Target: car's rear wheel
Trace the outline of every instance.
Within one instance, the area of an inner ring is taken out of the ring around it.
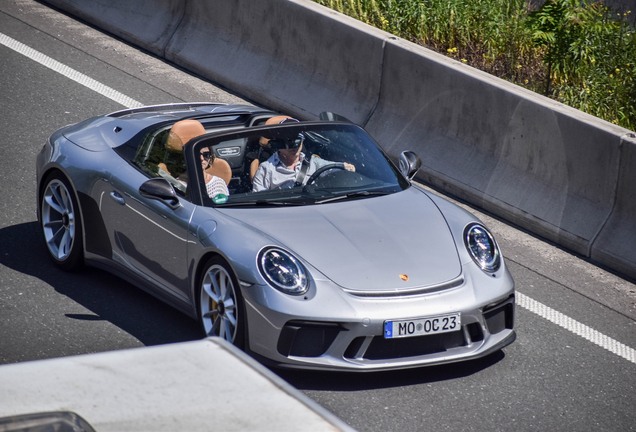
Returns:
[[[47,249],[54,263],[64,270],[76,270],[83,264],[82,237],[82,223],[78,205],[68,181],[61,173],[55,172],[47,176],[41,199],[40,214],[40,221]]]
[[[219,336],[240,348],[244,348],[245,340],[245,324],[246,320],[242,298],[237,280],[228,264],[221,257],[213,257],[205,264],[199,287],[199,318],[206,336]]]

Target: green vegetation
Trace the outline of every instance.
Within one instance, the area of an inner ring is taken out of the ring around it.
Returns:
[[[319,3],[400,37],[425,46],[482,70],[629,129],[636,130],[636,29],[624,20],[631,10],[622,16],[591,0],[548,0],[539,10],[531,11],[524,0],[314,0]]]

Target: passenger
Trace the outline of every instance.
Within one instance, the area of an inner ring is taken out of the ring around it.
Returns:
[[[206,188],[209,197],[212,198],[215,203],[222,203],[226,202],[230,194],[227,185],[226,181],[222,178],[209,173],[215,159],[214,153],[208,148],[202,148],[200,155]],[[231,168],[230,170],[230,177],[231,175]]]
[[[304,136],[301,132],[295,139],[273,139],[269,141],[269,145],[277,150],[269,159],[261,164],[255,174],[253,180],[253,187],[252,192],[258,192],[266,190],[289,188],[293,187],[296,183],[303,184],[318,169],[324,166],[338,164],[339,163],[325,160],[318,157],[311,156],[307,160],[302,150],[304,140]],[[355,171],[355,166],[349,163],[340,163],[347,171]],[[281,123],[291,122],[298,122],[298,120],[290,118],[282,121]]]
[[[165,163],[158,164],[160,176],[162,171],[166,175],[170,176],[186,187],[188,186],[189,176],[186,170],[182,149],[185,144],[192,139],[207,133],[202,125],[198,120],[188,119],[179,121],[172,126],[168,135],[166,143],[166,151],[172,159],[177,161],[173,164],[177,169],[172,169],[173,173],[169,172]],[[227,186],[231,179],[231,169],[229,165],[226,161],[221,159],[215,160],[214,155],[209,148],[203,148],[200,155],[204,178],[208,195],[216,203],[226,202],[229,196],[229,192]]]

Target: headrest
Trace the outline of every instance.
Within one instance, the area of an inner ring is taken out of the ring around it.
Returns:
[[[202,124],[196,120],[183,120],[174,124],[171,129],[167,140],[166,147],[171,150],[176,151],[181,151],[183,145],[193,138],[205,134],[206,132]]]
[[[232,170],[228,162],[223,159],[217,158],[215,157],[211,164],[206,170],[206,172],[214,176],[222,178],[225,182],[228,186],[232,177]]]
[[[292,117],[284,115],[279,115],[281,116],[277,116],[269,118],[265,123],[265,125],[270,125],[281,124],[284,120],[288,119],[292,119]],[[267,146],[270,140],[264,137],[261,137],[259,141],[260,145],[263,146]]]

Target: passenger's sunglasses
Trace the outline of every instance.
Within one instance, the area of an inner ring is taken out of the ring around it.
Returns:
[[[212,152],[208,150],[201,151],[201,155],[205,160],[209,161],[211,160],[213,156]]]

